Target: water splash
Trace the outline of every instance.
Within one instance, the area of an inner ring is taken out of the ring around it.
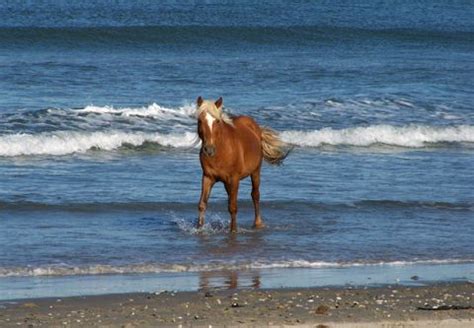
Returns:
[[[224,219],[218,214],[213,214],[207,217],[204,226],[200,228],[197,228],[197,220],[192,220],[186,219],[177,215],[176,213],[172,213],[172,222],[174,222],[180,231],[186,234],[193,235],[211,235],[215,234],[228,233],[229,229],[229,223],[228,219]]]

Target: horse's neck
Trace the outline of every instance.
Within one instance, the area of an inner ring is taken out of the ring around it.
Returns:
[[[216,128],[218,129],[213,130],[213,134],[219,132],[219,137],[213,136],[213,138],[215,141],[216,145],[228,145],[230,140],[233,140],[235,132],[234,127],[231,126],[224,122],[219,122]]]

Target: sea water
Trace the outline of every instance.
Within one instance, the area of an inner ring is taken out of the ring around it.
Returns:
[[[274,1],[266,3],[214,1],[206,2],[59,2],[0,2],[0,299],[162,289],[194,289],[207,286],[235,287],[235,273],[244,287],[266,287],[409,282],[413,274],[422,281],[474,279],[474,111],[473,107],[474,37],[473,5],[469,2],[404,1],[384,4],[374,1]],[[261,206],[266,229],[252,231],[253,215],[249,181],[242,181],[239,195],[238,234],[230,236],[225,189],[219,184],[213,189],[204,230],[194,228],[200,191],[199,140],[196,135],[195,100],[199,96],[215,99],[223,95],[226,112],[253,116],[260,124],[274,128],[294,149],[281,167],[262,166]]]

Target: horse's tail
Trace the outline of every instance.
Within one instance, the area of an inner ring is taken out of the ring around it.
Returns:
[[[278,134],[273,130],[269,128],[262,127],[262,151],[264,160],[270,164],[277,165],[282,164],[284,160],[289,154],[292,149],[288,144],[281,140]]]

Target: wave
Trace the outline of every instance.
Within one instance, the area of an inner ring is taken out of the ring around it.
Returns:
[[[358,207],[366,208],[377,207],[386,209],[389,208],[422,208],[433,209],[446,210],[467,211],[474,210],[474,204],[466,202],[454,202],[432,201],[410,201],[388,200],[361,200],[353,203],[352,205]]]
[[[286,46],[296,44],[301,46],[324,42],[330,43],[344,41],[349,43],[377,39],[426,42],[433,41],[456,44],[465,44],[471,40],[473,34],[472,30],[458,29],[450,30],[437,28],[432,30],[424,28],[358,26],[299,25],[283,26],[227,26],[219,24],[214,26],[204,25],[194,25],[166,26],[160,24],[148,26],[98,26],[94,27],[86,26],[40,26],[36,27],[28,26],[0,26],[0,44],[27,44],[31,46],[32,40],[46,44],[53,44],[60,47],[75,42],[84,46],[101,46],[108,45],[112,47],[149,46],[168,45],[172,44],[187,47],[196,46],[194,40],[199,37],[201,45],[213,44],[217,38],[229,46],[235,46],[241,44],[280,44],[284,41]]]
[[[320,130],[308,131],[285,131],[281,133],[284,140],[291,144],[304,147],[318,147],[326,145],[337,146],[351,146],[366,147],[379,144],[402,147],[413,148],[420,148],[431,144],[444,143],[474,143],[474,126],[466,125],[440,127],[419,125],[400,126],[384,125],[374,125],[365,127],[356,127],[338,130],[330,128],[324,128]]]
[[[362,208],[393,209],[429,209],[453,211],[474,211],[474,204],[469,202],[455,202],[410,200],[368,199],[345,203],[332,203],[316,202],[313,200],[302,200],[294,199],[292,200],[277,200],[261,201],[261,205],[276,210],[287,210],[293,208],[300,208],[305,207],[312,211]],[[143,211],[196,211],[196,206],[195,202],[96,202],[74,203],[52,203],[24,201],[4,201],[0,200],[0,209],[12,211],[42,211],[93,212],[107,212],[113,210],[134,211],[138,210]],[[227,212],[227,201],[214,201],[213,208],[218,211]],[[193,228],[191,222],[176,220],[174,222],[184,231],[188,229],[191,233]],[[253,204],[251,200],[239,200],[239,208],[253,210]],[[220,226],[226,224],[226,222],[209,223],[211,225]]]
[[[1,1],[0,8],[1,26],[30,28],[47,27],[91,27],[164,26],[175,27],[186,26],[197,28],[206,26],[216,28],[227,26],[253,26],[270,27],[275,26],[288,27],[300,24],[318,24],[322,26],[344,26],[358,28],[376,28],[380,29],[395,27],[432,29],[441,31],[452,30],[465,30],[472,31],[471,2],[441,2],[435,6],[429,0],[405,1],[402,7],[398,2],[382,6],[376,1],[364,1],[364,6],[355,3],[336,1],[288,1],[276,0],[258,3],[249,0],[233,1],[212,1],[212,5],[201,5],[197,8],[181,1],[79,1],[75,2],[60,0],[54,1]],[[392,17],[388,21],[385,17]]]
[[[92,150],[112,151],[124,147],[139,148],[147,144],[155,144],[166,147],[179,148],[189,148],[196,147],[200,142],[195,132],[185,131],[181,133],[127,132],[120,130],[90,132],[84,131],[67,131],[45,132],[34,134],[19,133],[15,134],[0,135],[0,156],[9,157],[27,155],[66,155],[76,153],[82,153]],[[419,148],[436,145],[454,143],[459,144],[474,143],[474,126],[466,125],[440,127],[417,125],[402,126],[382,125],[375,125],[366,127],[357,127],[338,130],[330,128],[310,131],[283,131],[281,135],[284,141],[296,146],[305,147],[320,147],[325,145],[367,147],[380,144],[408,148]],[[122,109],[118,110],[106,107],[86,107],[83,111],[99,113],[110,113],[120,115],[136,115],[137,111],[133,109]],[[154,109],[149,107],[145,115],[157,115],[161,117],[162,113],[168,111],[159,106]],[[188,115],[189,108],[183,108],[182,112],[171,111],[169,115]]]
[[[75,112],[80,113],[112,114],[127,117],[135,116],[140,117],[148,117],[169,119],[178,118],[190,118],[195,114],[196,110],[195,106],[190,104],[179,107],[177,109],[173,108],[168,108],[154,103],[148,106],[136,108],[115,108],[112,106],[99,106],[89,105],[82,109],[75,110]]]
[[[133,132],[128,133],[120,131],[96,132],[58,131],[57,132],[43,133],[37,135],[29,134],[16,134],[0,136],[0,156],[4,156],[8,157],[26,155],[64,155],[76,153],[83,153],[94,149],[111,151],[127,145],[136,146],[141,146],[148,142],[155,143],[162,146],[178,148],[193,146],[197,141],[195,133],[187,132],[180,134],[165,134],[155,133]]]
[[[401,266],[426,265],[474,264],[474,259],[431,259],[427,260],[364,262],[333,262],[319,261],[297,260],[287,260],[272,262],[258,261],[243,263],[217,263],[195,264],[171,264],[155,263],[120,265],[115,265],[99,264],[83,266],[57,265],[47,265],[35,267],[0,267],[0,277],[25,277],[48,276],[102,275],[119,274],[140,274],[163,273],[196,272],[223,271],[236,271],[295,268],[345,268],[371,266]]]
[[[0,129],[11,134],[17,133],[20,128],[22,133],[38,134],[43,132],[64,131],[97,131],[99,127],[106,127],[110,130],[127,131],[157,132],[182,132],[194,127],[196,122],[195,113],[195,105],[190,103],[177,107],[166,107],[153,103],[147,106],[118,108],[111,106],[100,106],[90,105],[83,108],[70,109],[52,108],[30,111],[21,111],[0,113]]]

